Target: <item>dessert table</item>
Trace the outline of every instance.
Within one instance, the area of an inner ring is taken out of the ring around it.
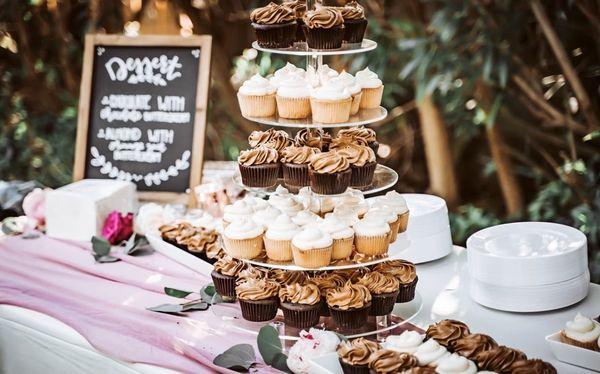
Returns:
[[[197,291],[210,278],[195,273],[157,253],[141,257],[121,256],[122,262],[95,265],[87,245],[51,239],[42,235],[38,238],[25,240],[19,237],[0,237],[0,373],[75,372],[166,373],[175,371],[192,372],[226,371],[211,364],[214,356],[237,343],[255,344],[256,337],[229,329],[209,311],[191,313],[185,318],[146,311],[146,307],[177,301],[161,292],[164,286]],[[452,254],[441,260],[418,265],[419,282],[418,289],[423,298],[424,307],[414,323],[423,327],[438,318],[458,318],[467,323],[473,331],[490,334],[500,343],[523,350],[531,357],[541,358],[552,363],[559,372],[582,373],[589,371],[555,361],[543,337],[559,330],[576,312],[592,316],[597,315],[600,302],[600,286],[592,284],[587,298],[574,306],[551,312],[519,314],[496,311],[481,306],[472,301],[468,294],[469,283],[465,249],[456,246]],[[270,371],[264,366],[258,365],[260,372]]]

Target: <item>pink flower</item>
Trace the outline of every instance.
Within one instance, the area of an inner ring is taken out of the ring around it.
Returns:
[[[52,189],[46,189],[36,188],[28,193],[25,197],[23,201],[22,207],[25,214],[28,218],[33,219],[38,223],[36,224],[43,225],[45,222],[45,204],[46,194]]]
[[[128,239],[132,235],[133,229],[133,215],[131,212],[124,215],[117,211],[114,211],[109,214],[104,223],[101,234],[106,239],[113,245],[117,244],[122,241]]]

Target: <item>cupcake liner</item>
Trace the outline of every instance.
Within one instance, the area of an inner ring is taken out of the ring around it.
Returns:
[[[372,300],[371,303],[372,303],[369,315],[374,316],[382,316],[391,313],[394,308],[399,291],[397,291],[390,293],[377,294],[371,293]]]
[[[348,43],[361,43],[363,40],[365,32],[367,27],[368,21],[365,19],[361,19],[359,20],[345,20],[344,23],[345,32],[344,33],[344,40]]]
[[[285,48],[293,46],[296,36],[297,22],[289,22],[289,23],[273,25],[265,25],[252,23],[258,44],[262,47],[269,48]]]
[[[375,155],[377,155],[377,152],[379,148],[379,143],[376,141],[370,141],[372,142],[368,142],[368,146],[374,151]]]
[[[370,162],[362,166],[351,165],[352,174],[351,179],[350,186],[356,189],[365,190],[370,188],[372,184],[375,170],[377,166],[377,162],[373,161],[375,162]]]
[[[311,115],[310,97],[298,98],[294,98],[284,97],[276,95],[277,110],[280,117],[290,119],[301,119],[306,118]]]
[[[245,300],[239,299],[239,302],[242,313],[243,318],[249,321],[256,322],[261,322],[268,321],[274,319],[277,313],[279,301],[276,297],[263,300]]]
[[[398,224],[398,233],[402,233],[406,231],[408,223],[409,215],[409,211],[406,211],[406,212],[399,215]]]
[[[350,115],[354,115],[357,114],[360,108],[360,104],[362,97],[362,91],[361,91],[354,95],[352,95],[352,101],[350,111]]]
[[[262,234],[259,236],[254,238],[244,239],[233,239],[223,236],[224,249],[226,253],[230,256],[234,258],[241,259],[251,259],[259,256],[262,251],[263,247],[263,236]]]
[[[329,317],[330,315],[329,308],[327,304],[326,299],[323,295],[321,298],[321,300],[319,312],[320,316]]]
[[[280,170],[280,163],[271,163],[269,164],[265,164],[246,166],[238,164],[243,184],[248,187],[268,187],[276,185]]]
[[[320,307],[320,303],[312,305],[293,303],[288,303],[280,302],[280,308],[283,312],[284,320],[285,324],[297,328],[308,328],[317,325],[319,322],[320,317],[319,313]]]
[[[365,307],[359,309],[343,310],[333,307],[329,306],[329,310],[334,321],[338,327],[353,329],[357,329],[363,327],[367,320],[371,306],[371,302],[364,306]]]
[[[396,302],[398,303],[402,303],[411,301],[414,299],[415,295],[416,286],[418,281],[418,275],[411,283],[407,284],[400,284],[398,296],[397,295]]]
[[[308,164],[301,164],[283,163],[282,165],[284,184],[292,190],[292,192],[296,192],[302,187],[310,185],[310,180],[308,174]]]
[[[388,251],[390,235],[388,234],[384,235],[372,236],[361,236],[355,234],[355,238],[354,242],[355,246],[357,252],[367,255],[371,256],[384,254]]]
[[[337,260],[346,258],[350,256],[352,252],[353,248],[354,237],[352,236],[348,238],[337,239],[333,239],[332,260]]]
[[[297,18],[296,23],[297,21],[297,25],[295,37],[295,42],[305,42],[306,40],[303,28],[304,26],[304,22],[302,18]]]
[[[324,123],[336,123],[347,122],[349,119],[352,102],[352,98],[350,97],[346,99],[336,100],[332,100],[311,98],[310,103],[313,122]],[[362,105],[362,98],[361,103]]]
[[[600,351],[600,349],[598,346],[597,339],[588,342],[584,342],[573,339],[567,336],[564,330],[561,330],[560,335],[560,340],[564,343],[575,346],[595,351]]]
[[[215,288],[216,292],[221,296],[224,301],[233,301],[236,297],[236,293],[235,289],[236,285],[236,277],[224,275],[219,273],[215,271],[211,271],[211,275]]]
[[[316,173],[309,169],[310,187],[313,192],[319,194],[326,194],[331,195],[340,194],[346,191],[350,183],[352,173],[350,169],[341,172],[330,174],[324,174]]]
[[[332,246],[322,248],[312,249],[302,249],[295,247],[292,242],[292,249],[293,257],[295,265],[303,267],[312,269],[321,267],[329,265],[331,260]]]
[[[396,240],[398,235],[400,222],[400,217],[398,217],[394,222],[390,223],[389,222],[390,228],[390,243],[394,243]]]
[[[245,95],[238,92],[237,95],[241,112],[244,117],[267,117],[274,116],[277,111],[277,106],[275,96],[275,94],[261,95]]]
[[[369,374],[369,369],[368,365],[352,365],[345,362],[340,358],[339,357],[339,361],[342,368],[344,374]]]
[[[308,47],[314,49],[337,49],[341,48],[344,37],[344,26],[329,28],[310,28],[304,25],[303,28]]]
[[[360,106],[361,109],[369,109],[378,108],[381,104],[382,97],[384,85],[374,88],[362,88],[362,96]]]
[[[264,236],[264,245],[266,252],[267,257],[275,261],[283,262],[286,261],[292,261],[293,257],[291,246],[291,240],[276,240],[270,239]]]

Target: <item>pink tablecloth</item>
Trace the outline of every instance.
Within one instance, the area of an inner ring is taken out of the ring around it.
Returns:
[[[81,334],[99,351],[124,361],[151,364],[184,372],[227,371],[213,365],[212,361],[215,356],[235,344],[244,343],[255,345],[256,337],[227,330],[210,310],[193,312],[186,318],[148,311],[144,308],[166,303],[178,303],[182,300],[165,295],[162,288],[169,287],[192,291],[197,291],[211,279],[194,272],[157,253],[142,257],[121,256],[121,262],[100,264],[94,262],[89,246],[56,240],[42,235],[36,239],[23,239],[19,237],[5,237],[0,239],[0,304],[9,304],[34,310],[51,316],[71,326]],[[262,364],[259,371],[272,371]]]

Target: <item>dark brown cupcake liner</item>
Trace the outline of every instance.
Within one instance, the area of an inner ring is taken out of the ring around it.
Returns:
[[[414,280],[414,281],[408,284],[401,284],[399,289],[399,293],[397,297],[396,302],[401,303],[412,301],[414,299],[415,295],[416,286],[418,281],[418,275]]]
[[[241,308],[243,318],[249,321],[256,322],[263,322],[268,321],[274,319],[277,313],[279,301],[276,297],[263,300],[245,300],[239,299],[239,303]]]
[[[320,311],[321,303],[310,305],[294,303],[284,303],[280,303],[280,307],[283,311],[284,321],[287,325],[299,328],[306,328],[314,326],[319,323],[320,316],[319,311]]]
[[[252,23],[256,36],[258,44],[262,47],[269,48],[287,48],[293,46],[296,36],[297,22],[285,23],[287,24],[267,25]]]
[[[276,184],[280,170],[280,163],[273,163],[271,164],[266,164],[246,166],[238,164],[243,184],[248,187],[270,187]]]
[[[352,365],[345,362],[340,358],[339,357],[339,361],[342,368],[344,374],[369,374],[369,369],[368,365]]]
[[[329,306],[329,310],[333,319],[338,327],[353,329],[357,329],[362,327],[366,323],[371,307],[371,303],[367,304],[367,305],[360,309],[344,310]]]
[[[367,26],[368,21],[365,19],[360,20],[345,20],[344,23],[345,32],[344,33],[344,40],[348,43],[362,43]]]
[[[303,187],[310,185],[310,180],[308,174],[308,164],[302,164],[282,163],[283,174],[284,184],[289,187],[293,189],[298,190]]]
[[[388,314],[392,312],[394,308],[399,291],[390,293],[378,294],[371,293],[372,300],[369,315],[374,316],[383,316]]]
[[[352,187],[360,190],[364,190],[369,189],[373,182],[374,173],[377,166],[377,162],[371,162],[361,166],[357,166],[351,165],[351,169],[352,173],[350,185]]]
[[[350,184],[352,173],[350,169],[341,172],[329,174],[324,174],[316,173],[309,169],[310,186],[312,191],[318,194],[326,194],[330,195],[335,194],[340,194],[346,191]]]
[[[300,18],[298,18],[297,21],[297,25],[295,39],[296,42],[305,42],[306,40],[303,28],[304,26],[304,21]]]
[[[187,251],[187,245],[181,244],[176,241],[177,240],[167,239],[163,239],[163,240],[172,245],[176,246],[176,247],[185,251]]]
[[[344,28],[343,26],[331,28],[310,28],[304,25],[303,28],[307,43],[309,48],[318,49],[337,49],[341,48],[344,36]]]
[[[321,300],[320,308],[319,312],[320,316],[328,317],[332,314],[330,314],[328,305],[327,305],[325,297],[322,297]]]
[[[235,300],[236,296],[235,285],[236,287],[236,277],[224,275],[219,273],[215,271],[211,271],[211,275],[215,288],[216,292],[222,297],[224,301],[231,301]]]

